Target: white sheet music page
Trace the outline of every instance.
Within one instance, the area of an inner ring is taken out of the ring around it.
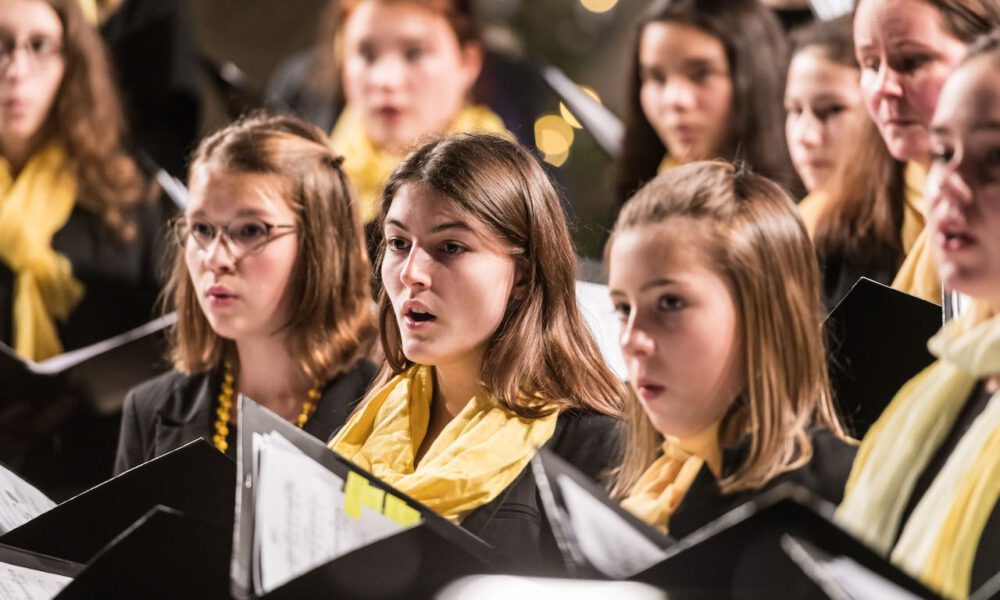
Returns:
[[[557,481],[571,521],[574,534],[582,552],[590,564],[611,578],[622,579],[634,575],[659,562],[665,558],[665,553],[630,524],[567,476],[559,474]]]
[[[4,563],[0,563],[0,598],[7,600],[48,600],[56,596],[72,579],[68,577]]]
[[[337,557],[401,531],[407,528],[367,506],[361,506],[357,516],[351,516],[345,509],[345,481],[303,453],[278,433],[269,433],[255,438],[257,477],[254,548],[255,586],[261,592],[267,592]]]
[[[4,533],[13,529],[54,507],[55,503],[36,488],[0,464],[0,533]]]

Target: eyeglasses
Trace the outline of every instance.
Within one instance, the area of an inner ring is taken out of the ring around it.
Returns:
[[[297,225],[268,223],[260,219],[251,217],[236,219],[225,225],[219,226],[203,220],[183,218],[174,221],[172,225],[175,238],[181,246],[186,246],[189,239],[194,241],[201,250],[208,251],[214,240],[221,234],[236,259],[260,253],[265,246],[282,235],[274,230],[294,230]]]
[[[36,36],[28,38],[19,42],[11,36],[0,36],[0,70],[6,70],[13,62],[17,51],[22,49],[30,66],[38,66],[49,62],[62,53],[62,46],[59,40],[46,36]]]

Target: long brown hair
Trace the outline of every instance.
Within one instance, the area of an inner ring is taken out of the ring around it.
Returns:
[[[370,268],[362,230],[340,159],[331,149],[327,136],[318,128],[295,117],[257,114],[239,120],[202,141],[192,161],[191,174],[202,172],[266,174],[276,179],[288,205],[295,214],[298,236],[298,255],[289,283],[291,297],[298,299],[296,309],[282,329],[288,332],[289,352],[299,360],[304,371],[313,379],[327,381],[357,365],[368,353],[375,338],[374,316],[371,303]],[[172,333],[172,357],[175,367],[182,372],[201,372],[218,368],[225,358],[236,359],[231,342],[215,333],[201,310],[179,244],[172,245],[172,272],[164,293],[168,307],[178,311],[178,322]]]
[[[510,297],[500,325],[489,340],[481,370],[481,381],[502,406],[524,418],[536,418],[556,408],[586,408],[616,416],[620,411],[625,387],[607,366],[578,309],[575,290],[575,255],[560,198],[538,161],[524,148],[497,136],[481,134],[464,134],[432,141],[414,151],[399,164],[384,188],[379,223],[383,223],[399,188],[412,183],[423,183],[451,200],[455,209],[479,222],[508,249],[523,269],[525,292]],[[403,354],[399,328],[384,286],[380,286],[378,308],[382,344],[387,363],[383,378],[397,374],[414,364]],[[384,241],[380,242],[375,271],[379,278],[386,246]],[[545,398],[546,404],[540,407],[537,397]]]
[[[759,172],[790,188],[797,188],[800,184],[793,170],[784,139],[784,114],[783,103],[787,57],[786,38],[776,17],[756,0],[656,0],[640,17],[634,40],[632,69],[629,75],[626,123],[623,154],[617,165],[617,186],[619,201],[623,202],[642,185],[656,175],[657,167],[669,152],[645,116],[640,101],[641,79],[638,51],[642,33],[646,25],[656,22],[674,22],[692,27],[719,40],[725,48],[733,91],[729,130],[721,158],[743,160]]]
[[[809,428],[819,425],[844,436],[833,405],[822,332],[818,266],[812,246],[792,199],[781,187],[766,178],[721,161],[701,161],[668,170],[649,182],[623,207],[605,251],[606,257],[620,232],[663,224],[671,218],[690,218],[706,225],[699,245],[702,252],[733,291],[742,337],[745,371],[748,375],[745,389],[729,409],[720,426],[720,443],[727,448],[749,437],[749,448],[741,464],[719,482],[724,492],[758,488],[777,475],[805,464],[813,456]],[[624,458],[613,493],[625,497],[655,458],[663,441],[633,393],[625,408]]]
[[[108,228],[124,241],[135,236],[135,226],[125,217],[125,210],[146,197],[148,189],[139,168],[122,146],[125,129],[125,123],[118,93],[114,83],[106,49],[96,29],[85,20],[77,0],[45,0],[58,15],[64,31],[62,43],[65,66],[62,82],[46,126],[50,133],[64,144],[72,167],[79,180],[78,205],[102,217]]]

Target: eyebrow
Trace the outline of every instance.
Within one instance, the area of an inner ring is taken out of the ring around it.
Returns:
[[[436,225],[431,229],[431,233],[439,233],[443,231],[453,230],[466,231],[470,233],[475,233],[475,230],[466,223],[462,221],[449,221]],[[410,231],[403,223],[395,219],[386,219],[386,225],[391,225],[397,227],[402,230],[409,233]]]
[[[647,282],[640,287],[639,291],[644,292],[654,288],[667,286],[670,285],[680,285],[678,281],[670,278],[661,278],[653,280]],[[609,295],[627,295],[623,291],[615,289],[609,289]]]

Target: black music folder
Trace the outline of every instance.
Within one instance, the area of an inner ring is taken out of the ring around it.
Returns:
[[[462,576],[492,572],[492,549],[478,538],[329,450],[323,443],[241,395],[239,402],[239,441],[237,467],[240,477],[231,568],[231,591],[236,597],[297,598],[326,596],[344,598],[429,598],[446,584]]]
[[[631,578],[666,590],[672,599],[734,598],[753,599],[776,598],[844,598],[837,595],[830,596],[831,586],[823,585],[832,579],[851,590],[847,598],[939,598],[934,593],[830,521],[831,505],[815,498],[806,490],[790,483],[769,491],[682,539],[668,550],[666,559]],[[802,549],[827,571],[828,578],[817,578],[817,571],[809,569],[809,561],[802,559]]]
[[[27,550],[80,563],[87,563],[100,551],[158,504],[183,513],[189,517],[219,524],[228,531],[232,525],[236,474],[234,463],[205,441],[200,439],[131,469],[60,504],[1,536],[0,543]]]
[[[206,521],[163,506],[155,506],[93,557],[56,598],[60,600],[102,598],[127,598],[164,599],[184,598],[217,599],[229,598],[228,569],[230,559],[232,531],[217,521]]]
[[[586,578],[625,579],[662,560],[666,555],[664,549],[670,547],[674,541],[632,514],[615,501],[596,483],[550,450],[541,448],[532,461],[531,467],[547,519],[551,527],[566,568],[566,572],[555,574]]]
[[[927,342],[942,326],[942,309],[935,304],[862,277],[842,301],[832,310],[826,321],[830,351],[829,368],[831,383],[841,417],[851,436],[860,440],[881,414],[903,384],[934,361],[927,349]]]
[[[164,351],[163,331],[176,321],[176,314],[172,313],[107,339],[39,362],[27,360],[17,355],[11,346],[0,343],[0,381],[4,382],[0,394],[0,406],[17,402],[46,402],[60,394],[69,393],[80,395],[99,413],[110,414],[119,410],[128,390],[139,383],[162,372]]]
[[[0,598],[7,600],[32,600],[36,598],[52,598],[70,582],[83,569],[83,565],[0,544]]]

